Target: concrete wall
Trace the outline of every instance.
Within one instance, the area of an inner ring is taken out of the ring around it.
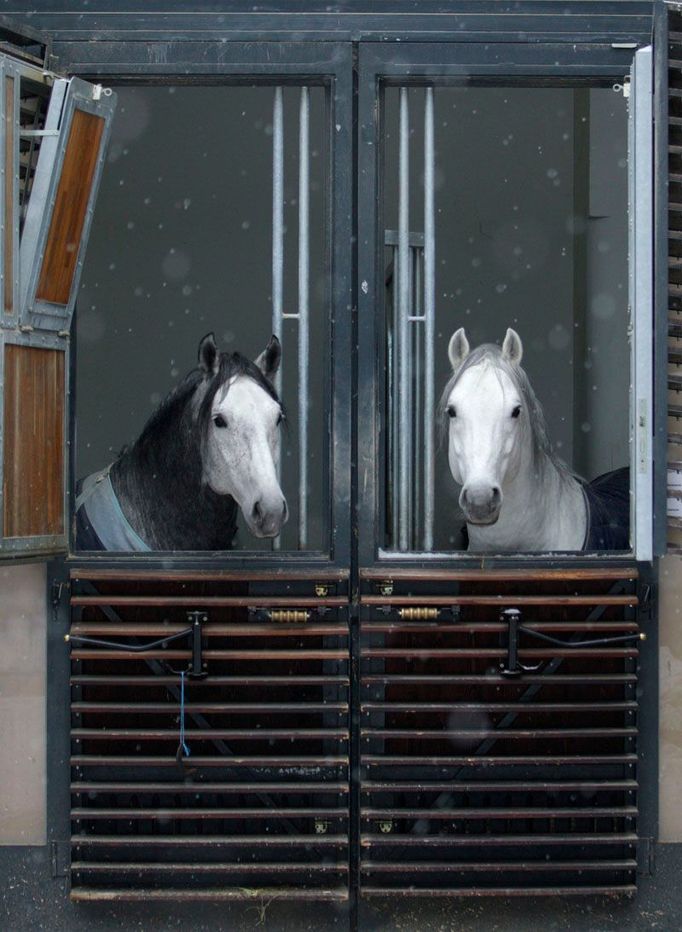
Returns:
[[[46,842],[46,633],[47,617],[45,567],[39,563],[25,566],[0,567],[0,722],[0,845],[40,845]]]

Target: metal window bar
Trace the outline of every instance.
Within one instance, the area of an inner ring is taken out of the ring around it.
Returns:
[[[390,276],[387,362],[389,429],[388,463],[391,474],[388,489],[389,520],[393,546],[400,551],[433,549],[434,498],[435,465],[434,455],[435,248],[434,175],[434,88],[426,88],[424,98],[424,198],[423,209],[424,233],[409,232],[409,125],[408,88],[400,88],[399,144],[399,230],[385,232],[385,245],[392,247],[392,272]]]
[[[289,319],[297,322],[298,376],[298,446],[299,458],[298,503],[298,549],[306,549],[308,542],[308,440],[309,430],[308,417],[309,395],[309,283],[310,279],[309,212],[310,178],[310,96],[308,87],[301,87],[299,110],[298,195],[298,310],[294,313],[285,312],[283,298],[284,262],[284,138],[283,87],[276,87],[274,92],[273,113],[273,192],[272,215],[272,330],[283,344],[283,322]],[[275,378],[275,387],[281,397],[283,380],[283,361]],[[278,535],[273,541],[273,550],[281,549],[281,539]]]

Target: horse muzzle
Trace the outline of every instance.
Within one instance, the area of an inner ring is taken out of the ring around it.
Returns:
[[[286,499],[282,498],[278,503],[267,503],[261,499],[255,502],[247,519],[251,532],[258,538],[271,538],[277,536],[288,519],[288,508]]]
[[[496,523],[499,517],[502,503],[502,494],[499,486],[485,485],[469,485],[464,487],[460,495],[459,502],[467,522],[476,525],[491,525]]]

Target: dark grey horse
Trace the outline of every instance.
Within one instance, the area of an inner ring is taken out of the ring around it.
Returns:
[[[198,367],[190,372],[150,418],[138,439],[104,470],[80,481],[76,506],[76,547],[81,550],[165,551],[170,550],[229,550],[237,528],[237,511],[240,507],[250,531],[257,537],[276,537],[287,518],[287,505],[277,478],[283,408],[271,381],[280,364],[281,346],[275,335],[255,363],[238,353],[219,353],[212,333],[200,342]]]

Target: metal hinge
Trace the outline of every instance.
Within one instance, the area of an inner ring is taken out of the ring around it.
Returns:
[[[639,837],[637,844],[637,870],[638,874],[653,876],[655,872],[655,839],[649,836]]]
[[[69,583],[66,581],[61,581],[53,580],[51,586],[50,593],[51,603],[53,611],[53,620],[57,622],[58,611],[61,604],[62,596],[64,591],[69,589]]]
[[[51,869],[51,875],[53,879],[64,878],[68,876],[70,865],[70,842],[61,840],[59,841],[52,841],[50,845]]]

